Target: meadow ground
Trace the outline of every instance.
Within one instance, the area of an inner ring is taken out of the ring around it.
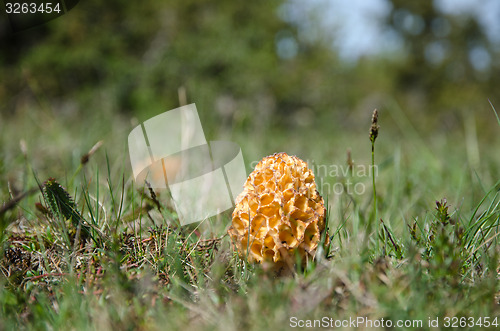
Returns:
[[[396,104],[380,109],[380,131],[375,144],[375,178],[371,172],[371,146],[368,134],[371,110],[348,130],[306,127],[299,132],[265,128],[261,132],[223,131],[218,135],[241,145],[249,172],[252,164],[268,154],[283,151],[306,160],[315,171],[319,191],[328,201],[328,224],[331,244],[303,269],[298,268],[291,277],[277,277],[264,267],[248,264],[234,252],[225,231],[230,221],[230,211],[198,224],[178,228],[175,210],[166,194],[155,194],[133,182],[125,137],[138,121],[127,117],[96,112],[84,116],[72,113],[55,113],[43,106],[0,118],[0,221],[1,226],[0,329],[199,330],[282,330],[303,326],[319,327],[368,328],[428,329],[432,327],[488,328],[497,329],[500,322],[500,289],[498,268],[500,213],[500,124],[493,135],[477,130],[474,116],[464,116],[463,125],[452,125],[431,131],[414,124]],[[353,162],[353,172],[346,172],[348,149]],[[70,209],[61,208],[50,201],[65,201]],[[63,187],[45,184],[52,177]],[[373,197],[373,178],[376,184],[376,204]],[[99,140],[103,145],[87,154]],[[78,214],[90,225],[82,227]],[[490,122],[498,121],[492,109]]]

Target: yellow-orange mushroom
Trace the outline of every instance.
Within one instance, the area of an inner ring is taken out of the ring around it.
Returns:
[[[302,259],[308,256],[314,257],[323,232],[325,228],[325,208],[323,199],[317,191],[314,175],[305,162],[295,156],[290,156],[285,153],[276,153],[261,160],[249,176],[244,186],[243,192],[237,197],[235,209],[232,215],[232,223],[228,231],[234,245],[240,256],[248,259],[248,261],[260,263],[268,261],[276,264],[286,262],[295,261],[295,254],[298,253]]]

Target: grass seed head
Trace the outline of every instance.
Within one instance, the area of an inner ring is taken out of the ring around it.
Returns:
[[[380,127],[378,124],[378,111],[376,108],[373,112],[371,125],[369,133],[370,140],[373,144],[374,143],[378,135],[378,131]]]

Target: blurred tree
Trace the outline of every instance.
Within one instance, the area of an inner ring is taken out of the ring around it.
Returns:
[[[37,91],[50,101],[59,100],[77,102],[82,109],[101,111],[108,109],[135,114],[140,121],[158,113],[178,106],[178,87],[186,87],[188,102],[197,102],[204,122],[208,121],[262,128],[277,124],[287,125],[297,121],[296,113],[300,113],[299,122],[314,120],[316,109],[332,108],[331,100],[336,96],[340,104],[353,93],[333,80],[340,71],[337,59],[327,43],[319,38],[309,38],[302,35],[297,21],[280,14],[291,4],[285,0],[260,0],[249,2],[233,1],[187,0],[129,2],[89,0],[81,3],[67,14],[41,27],[20,32],[10,37],[8,47],[2,48],[0,56],[0,70],[9,89],[0,92],[0,100],[11,99],[20,77],[38,87]],[[7,75],[13,70],[20,70],[14,75]]]
[[[355,66],[343,64],[332,49],[329,31],[321,31],[317,20],[301,6],[301,1],[285,0],[259,0],[248,2],[225,0],[185,0],[128,2],[88,0],[80,3],[68,13],[42,26],[12,34],[7,33],[8,24],[0,22],[0,77],[0,111],[12,112],[29,102],[36,104],[41,101],[59,113],[99,117],[104,113],[124,113],[141,121],[161,112],[178,106],[178,87],[185,86],[188,102],[196,102],[209,138],[211,130],[228,127],[252,131],[278,127],[290,128],[323,127],[327,130],[360,122],[352,110],[360,109],[360,113],[380,105],[384,95],[409,96],[404,103],[414,108],[435,110],[476,106],[490,96],[495,104],[494,88],[499,82],[500,63],[494,60],[498,55],[474,18],[447,15],[437,10],[432,0],[413,1],[391,0],[392,11],[386,24],[400,35],[405,44],[405,56],[393,62],[374,57],[366,58]],[[415,95],[424,96],[425,104],[414,103]]]
[[[500,67],[494,59],[499,55],[494,46],[487,37],[483,28],[472,14],[466,15],[449,15],[440,11],[433,0],[412,1],[404,0],[390,0],[392,8],[386,24],[398,34],[404,42],[404,59],[396,69],[396,75],[399,88],[404,92],[418,95],[423,97],[425,105],[433,112],[442,107],[472,107],[479,102],[484,103],[487,97],[493,97],[495,92],[493,88],[500,78]]]

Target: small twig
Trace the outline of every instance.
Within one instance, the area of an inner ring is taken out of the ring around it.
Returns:
[[[17,196],[3,204],[1,208],[0,209],[0,215],[2,215],[9,210],[14,208],[19,202],[27,196],[28,196],[38,191],[38,188],[33,188],[23,193],[17,195]]]
[[[40,275],[31,277],[29,277],[25,278],[24,281],[32,281],[48,277],[57,277],[66,276],[70,274],[68,273],[48,273]]]
[[[382,224],[386,233],[394,248],[397,253],[399,250],[399,248],[393,239],[387,227],[381,218],[380,221]]]
[[[103,141],[101,140],[100,140],[85,154],[82,156],[80,161],[81,165],[85,165],[89,160],[92,155],[103,145]]]

